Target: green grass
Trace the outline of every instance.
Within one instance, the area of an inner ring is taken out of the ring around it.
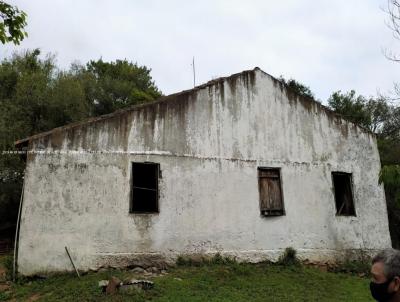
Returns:
[[[122,280],[129,277],[138,277],[127,271],[114,270],[98,273],[90,273],[79,279],[74,275],[70,274],[56,276],[43,280],[26,281],[14,284],[9,294],[0,293],[0,301],[6,301],[12,297],[19,301],[25,301],[34,295],[41,296],[37,301],[372,301],[369,294],[369,279],[343,273],[324,272],[316,268],[301,266],[284,266],[268,264],[209,263],[199,266],[179,266],[170,270],[168,275],[152,278],[155,284],[153,289],[136,293],[117,294],[113,296],[105,296],[98,287],[98,281],[115,275]]]

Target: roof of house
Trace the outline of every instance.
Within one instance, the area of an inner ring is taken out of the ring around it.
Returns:
[[[79,127],[89,124],[113,118],[117,116],[123,115],[128,112],[156,105],[162,102],[167,102],[185,94],[190,94],[199,90],[225,81],[226,80],[232,80],[241,76],[252,74],[256,71],[260,71],[264,74],[268,76],[283,89],[285,89],[289,99],[297,98],[299,100],[308,107],[311,105],[315,105],[329,116],[333,118],[338,118],[346,120],[346,119],[312,98],[299,95],[284,83],[257,67],[251,70],[247,70],[225,77],[214,79],[193,88],[176,93],[161,97],[154,101],[142,104],[130,106],[105,115],[89,118],[52,129],[48,131],[39,133],[16,141],[14,145],[18,148],[28,144],[30,141],[50,135],[57,131],[61,131]],[[372,134],[375,134],[369,130],[359,125],[352,123],[360,128],[365,132]]]

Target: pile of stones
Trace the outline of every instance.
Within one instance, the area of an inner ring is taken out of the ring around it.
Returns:
[[[99,287],[103,290],[101,291],[109,295],[115,294],[118,291],[123,292],[127,292],[147,290],[151,289],[154,287],[154,283],[152,281],[146,280],[130,279],[123,281],[114,276],[107,280],[103,280],[99,281]]]

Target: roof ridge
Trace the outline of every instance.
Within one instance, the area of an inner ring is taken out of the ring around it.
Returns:
[[[119,116],[138,109],[152,106],[157,104],[166,102],[176,97],[206,88],[220,82],[256,71],[259,71],[271,78],[273,81],[277,82],[288,91],[296,95],[298,99],[308,102],[312,102],[321,108],[327,113],[340,118],[355,125],[364,131],[370,133],[368,134],[377,135],[373,132],[358,124],[347,119],[343,116],[335,112],[331,109],[313,98],[305,96],[299,94],[285,83],[264,71],[258,67],[255,68],[241,71],[241,72],[232,74],[228,76],[220,77],[208,81],[192,88],[184,90],[164,96],[162,96],[155,100],[147,103],[138,104],[119,109],[111,113],[106,114],[94,117],[85,118],[83,120],[71,123],[29,136],[25,138],[15,141],[14,145],[17,146],[28,142],[31,140],[47,136],[55,132],[70,129],[84,125],[89,124]]]
[[[74,128],[83,125],[89,124],[108,119],[142,108],[151,106],[168,101],[173,98],[182,95],[196,91],[207,87],[230,78],[237,77],[244,74],[258,70],[262,70],[258,67],[254,67],[256,68],[249,70],[245,70],[241,72],[237,73],[231,75],[210,80],[207,82],[194,87],[193,88],[184,90],[164,96],[162,96],[155,100],[150,102],[139,104],[129,106],[115,111],[111,113],[106,114],[94,117],[89,117],[79,121],[71,123],[51,129],[47,131],[41,132],[16,141],[15,141],[14,145],[17,146],[27,142],[31,140],[46,136],[51,134],[54,132],[61,131]]]

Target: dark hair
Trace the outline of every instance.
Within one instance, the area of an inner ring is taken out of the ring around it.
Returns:
[[[395,249],[387,249],[378,253],[372,260],[372,264],[379,262],[382,262],[384,265],[384,273],[387,279],[390,279],[394,277],[399,276],[400,278],[400,251]]]

